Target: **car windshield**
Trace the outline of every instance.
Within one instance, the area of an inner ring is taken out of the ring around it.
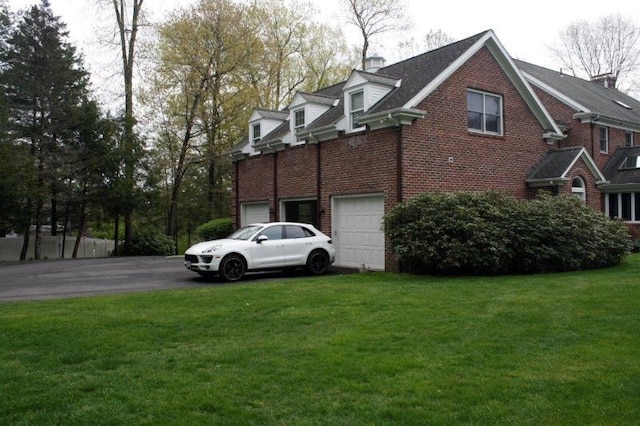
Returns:
[[[254,234],[264,227],[261,225],[249,225],[239,229],[228,237],[231,239],[246,240],[250,239]]]

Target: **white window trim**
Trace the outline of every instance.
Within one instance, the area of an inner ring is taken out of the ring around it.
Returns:
[[[348,128],[349,132],[354,132],[359,131],[365,129],[365,126],[355,127],[355,123],[353,121],[353,113],[361,111],[363,115],[366,110],[365,93],[364,88],[360,88],[355,90],[354,90],[347,93],[348,103]],[[352,108],[352,103],[351,105],[353,95],[358,94],[356,93],[361,93],[362,95],[363,106],[362,109],[354,110]]]
[[[585,182],[581,177],[577,176],[572,181],[572,194],[578,198],[582,203],[586,203],[586,186]],[[577,180],[580,186],[575,186],[574,184]]]
[[[634,132],[630,131],[626,131],[625,134],[625,146],[630,147],[634,146]],[[629,137],[630,144],[627,144],[627,137],[630,136],[630,139]]]
[[[483,129],[480,130],[468,127],[468,131],[474,133],[491,135],[502,136],[504,133],[504,112],[503,99],[502,95],[497,94],[473,89],[467,89],[467,93],[470,92],[480,94],[483,96],[483,100],[482,105],[483,109],[482,114],[482,125]],[[499,99],[499,123],[500,131],[496,132],[486,131],[486,124],[485,97],[487,96],[495,97]],[[469,110],[467,103],[467,114]]]
[[[262,131],[261,126],[262,128],[261,123],[253,123],[251,127],[251,137],[252,143],[256,143],[262,138],[261,134]],[[257,126],[259,133],[258,137],[255,136],[255,132]]]
[[[622,212],[622,194],[628,193],[626,192],[623,193],[606,193],[605,202],[605,214],[607,217],[611,217],[609,208],[610,202],[610,197],[615,196],[616,198],[617,209],[618,213],[615,217],[617,219],[624,220],[628,223],[640,223],[640,212],[636,212],[635,205],[636,207],[636,197],[640,197],[640,192],[630,192],[631,197],[630,204],[631,212],[631,216],[632,220],[623,219]]]
[[[292,112],[293,116],[293,133],[294,141],[297,142],[303,142],[304,140],[305,139],[300,139],[297,135],[298,130],[303,129],[306,127],[306,112],[304,107],[296,109]],[[300,126],[296,124],[297,115],[301,111],[303,115],[303,122]]]
[[[609,152],[609,128],[605,126],[599,126],[598,135],[598,139],[599,143],[600,153],[608,154]],[[605,150],[602,149],[602,145],[601,130],[604,129],[605,131]]]

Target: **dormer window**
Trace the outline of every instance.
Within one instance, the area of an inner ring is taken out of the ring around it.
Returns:
[[[296,110],[294,113],[294,131],[297,135],[298,130],[304,129],[305,125],[305,112],[304,108],[303,108]]]
[[[261,127],[260,123],[259,123],[252,125],[252,142],[254,143],[258,142],[261,138]]]
[[[361,89],[360,91],[352,92],[350,95],[350,129],[356,129],[362,127],[357,123],[357,119],[364,114],[364,93]]]

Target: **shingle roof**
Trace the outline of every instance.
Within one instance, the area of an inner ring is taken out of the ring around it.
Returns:
[[[359,71],[362,75],[372,79],[377,76],[385,81],[402,80],[400,87],[395,88],[375,105],[366,112],[368,114],[395,109],[403,106],[473,45],[489,31],[485,31],[471,37],[380,69],[375,73],[370,73]],[[343,82],[314,93],[340,99],[338,105],[332,108],[308,126],[307,130],[317,129],[336,124],[344,116],[343,97],[342,89],[345,83]]]
[[[272,131],[255,144],[255,147],[258,148],[265,146],[271,142],[277,141],[281,141],[283,137],[287,135],[290,131],[289,126],[289,120],[286,120],[278,126]]]
[[[289,114],[289,112],[285,110],[281,111],[269,110],[267,109],[257,108],[254,110],[260,113],[260,114],[263,118],[281,120],[288,118]]]
[[[603,84],[599,84],[576,77],[518,60],[514,60],[516,64],[522,71],[545,84],[588,110],[579,112],[591,112],[617,120],[636,124],[640,123],[640,101],[614,88],[607,88]],[[624,107],[620,103],[627,105],[630,109]]]
[[[576,147],[572,147],[548,151],[530,173],[527,180],[541,180],[546,179],[550,180],[562,178],[568,169],[583,149],[580,145]]]
[[[441,74],[444,70],[469,49],[489,31],[483,32],[462,40],[385,67],[378,70],[378,73],[403,80],[401,86],[395,89],[369,110],[368,114],[402,107],[432,81]]]
[[[619,169],[628,156],[640,156],[640,147],[636,146],[637,147],[628,147],[618,148],[614,153],[603,169],[603,173],[611,185],[637,184],[640,183],[640,169]]]

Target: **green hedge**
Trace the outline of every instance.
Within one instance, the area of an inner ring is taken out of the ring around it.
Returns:
[[[494,192],[472,193],[463,192],[444,194],[427,193],[397,206],[384,219],[385,233],[394,253],[398,256],[403,270],[418,273],[483,274],[532,273],[598,268],[615,265],[622,261],[630,249],[630,238],[627,228],[620,222],[609,219],[601,213],[580,203],[575,197],[543,195],[533,201],[519,201],[511,197]]]
[[[143,228],[135,231],[132,240],[132,252],[128,255],[141,256],[154,255],[169,256],[175,254],[175,244],[172,238],[166,235],[158,230],[150,228]],[[124,244],[119,245],[119,253],[124,254]]]
[[[200,239],[205,241],[218,239],[225,238],[231,234],[234,230],[233,222],[231,218],[223,218],[221,219],[215,219],[208,222],[196,228],[196,233]]]

